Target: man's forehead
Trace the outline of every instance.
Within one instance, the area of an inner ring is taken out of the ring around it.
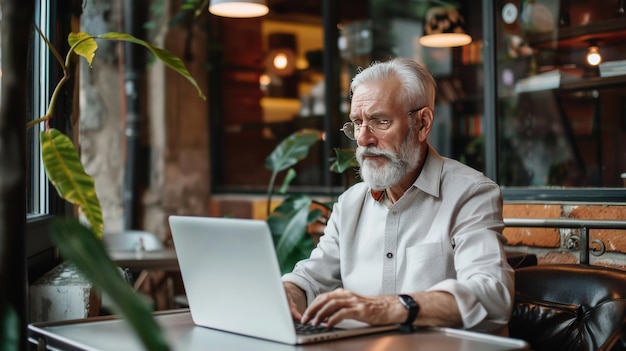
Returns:
[[[352,105],[351,103],[352,110],[373,109],[391,109],[395,108],[398,101],[397,94],[397,90],[383,87],[384,86],[374,86],[376,87],[368,86],[369,87],[363,86],[355,90],[352,100]]]
[[[399,80],[395,78],[390,77],[376,82],[370,82],[364,83],[356,87],[352,93],[352,99],[360,98],[371,99],[384,99],[393,96],[397,95],[401,88],[401,84]]]

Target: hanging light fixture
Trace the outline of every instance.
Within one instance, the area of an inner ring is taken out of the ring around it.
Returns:
[[[295,65],[296,57],[294,51],[290,48],[282,48],[278,49],[273,49],[269,51],[266,57],[266,69],[271,73],[275,74],[279,76],[290,76],[295,72],[296,68],[296,63]]]
[[[266,56],[266,68],[269,73],[284,77],[292,75],[296,69],[296,36],[291,33],[282,33],[278,32],[268,34],[268,46],[269,50]]]
[[[210,0],[209,12],[215,15],[226,17],[243,18],[259,17],[266,15],[269,11],[266,0]]]
[[[422,46],[435,47],[454,47],[466,45],[472,42],[471,36],[466,33],[465,26],[465,21],[463,17],[456,8],[448,6],[437,6],[429,9],[426,14],[424,21],[424,35],[418,40]]]
[[[602,62],[602,58],[599,52],[598,46],[593,43],[589,46],[586,56],[586,60],[588,64],[592,66],[596,66],[600,64]]]

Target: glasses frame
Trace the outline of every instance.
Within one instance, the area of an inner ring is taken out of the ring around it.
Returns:
[[[345,135],[347,137],[352,140],[357,140],[358,136],[356,131],[366,126],[368,127],[370,133],[376,135],[375,130],[388,130],[386,129],[381,129],[375,128],[367,123],[363,123],[357,128],[353,121],[349,121],[344,123],[342,127],[339,131],[342,131]],[[410,110],[406,113],[409,117],[416,112],[418,112],[429,106],[425,106]],[[389,120],[388,128],[389,128],[393,120]]]

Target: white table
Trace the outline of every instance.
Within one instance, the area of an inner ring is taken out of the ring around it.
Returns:
[[[155,314],[156,321],[162,326],[172,350],[189,351],[204,350],[307,351],[330,351],[334,350],[349,351],[388,350],[400,351],[409,350],[414,351],[427,350],[448,351],[446,350],[483,351],[529,350],[528,344],[520,340],[448,328],[439,328],[423,329],[411,334],[405,334],[395,331],[305,345],[288,345],[196,326],[194,326],[188,309],[167,311]],[[112,317],[98,317],[81,320],[47,323],[35,323],[28,326],[29,342],[38,346],[37,350],[142,350],[142,345],[125,321]]]

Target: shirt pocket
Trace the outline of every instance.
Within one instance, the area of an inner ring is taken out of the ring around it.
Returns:
[[[406,250],[406,254],[407,262],[411,264],[420,264],[425,261],[440,261],[443,254],[443,251],[440,243],[428,243],[426,244],[422,244],[409,247]]]
[[[406,256],[406,270],[405,275],[407,279],[406,283],[413,288],[426,289],[439,282],[447,277],[447,265],[443,249],[440,243],[430,243],[426,244],[422,244],[410,247],[405,250]]]

